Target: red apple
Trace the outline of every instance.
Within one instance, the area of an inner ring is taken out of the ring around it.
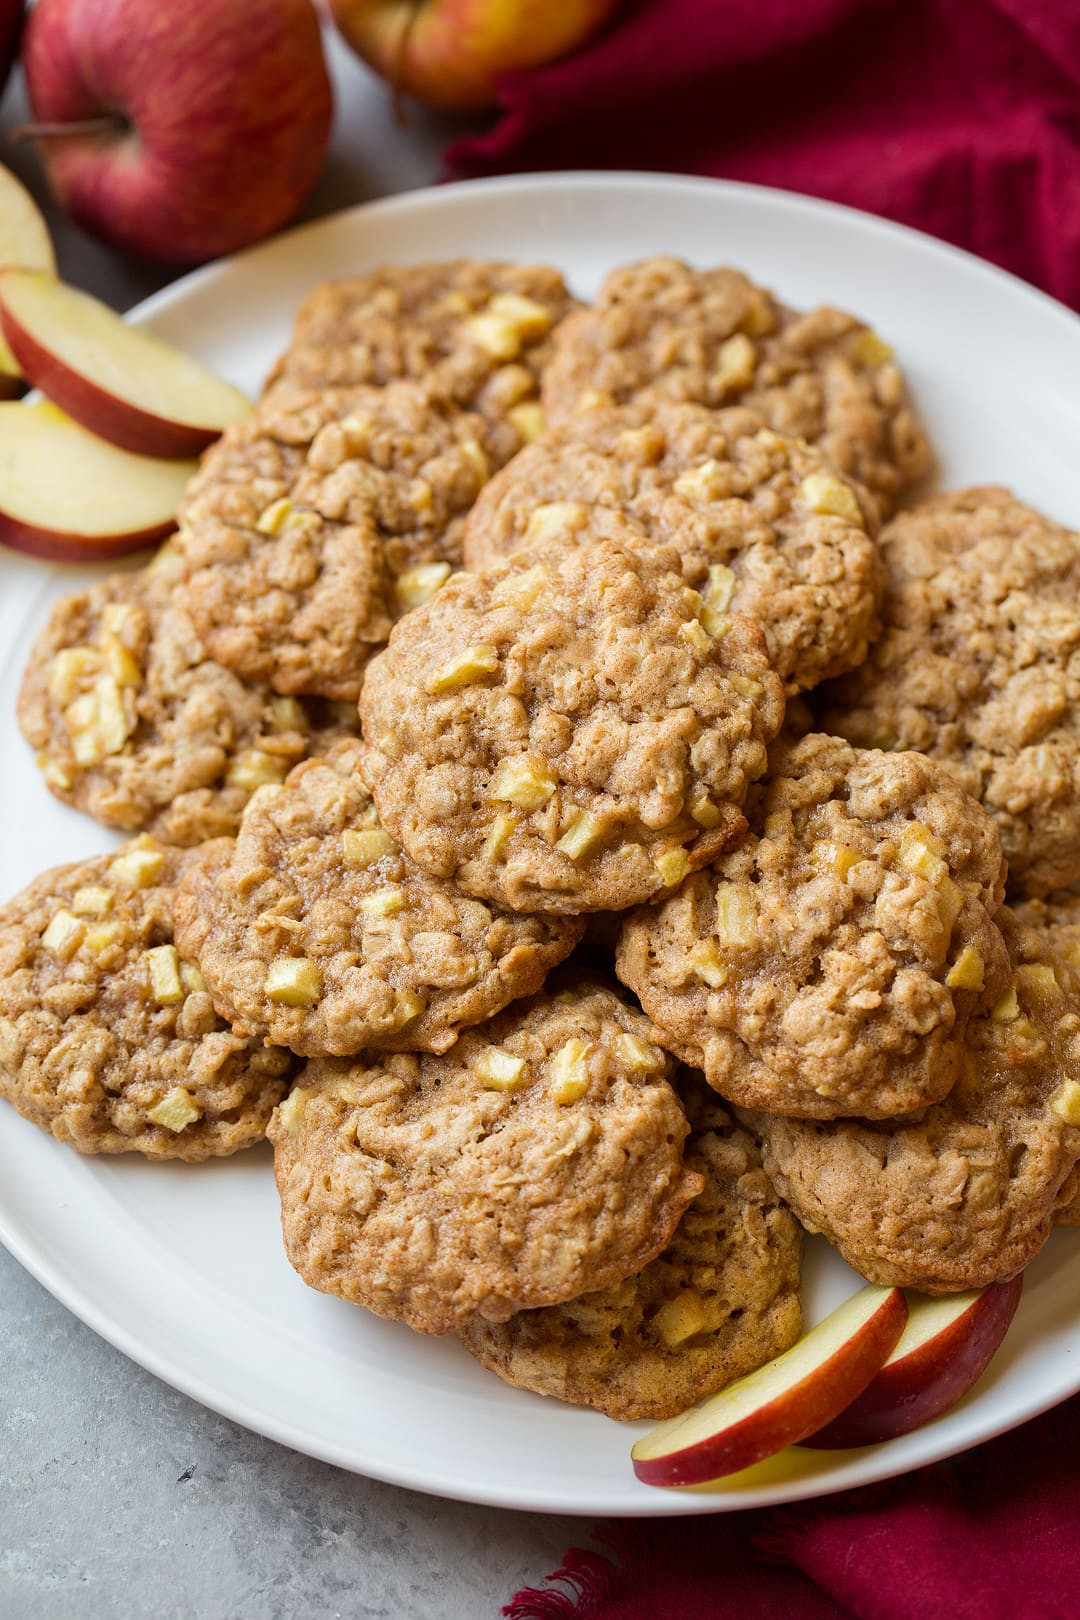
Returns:
[[[45,221],[30,194],[9,170],[0,165],[0,266],[14,265],[53,272],[55,268],[54,250]],[[0,335],[0,398],[9,397],[21,391],[21,374],[18,364],[5,341]]]
[[[144,548],[168,533],[185,486],[196,470],[196,463],[136,456],[115,447],[85,431],[49,402],[0,404],[0,543],[33,555],[58,560],[96,562]]]
[[[346,40],[369,65],[399,90],[437,107],[461,109],[486,107],[496,101],[495,79],[503,74],[542,65],[573,50],[603,25],[615,10],[620,0],[411,0],[330,0],[332,14]]]
[[[634,1473],[645,1483],[667,1487],[701,1484],[744,1469],[821,1429],[856,1398],[880,1369],[902,1333],[908,1314],[903,1291],[869,1286],[853,1296],[781,1356],[731,1384],[681,1416],[659,1424],[632,1448]]]
[[[809,1447],[828,1449],[861,1446],[897,1437],[925,1424],[953,1407],[977,1381],[1000,1346],[1020,1300],[1023,1274],[1009,1281],[991,1285],[983,1290],[933,1298],[909,1293],[909,1315],[905,1330],[885,1364],[858,1398],[826,1426],[801,1443]]]
[[[22,59],[43,160],[59,203],[86,229],[131,255],[175,263],[195,263],[249,244],[287,222],[311,189],[324,163],[333,104],[317,16],[310,0],[39,0],[28,17]]]
[[[28,380],[81,426],[122,448],[143,456],[190,457],[198,454],[231,423],[251,413],[250,403],[239,390],[217,378],[191,357],[151,334],[130,326],[99,300],[67,286],[48,273],[16,269],[0,271],[0,326]]]
[[[24,13],[24,0],[0,0],[0,93],[4,88],[16,56]]]

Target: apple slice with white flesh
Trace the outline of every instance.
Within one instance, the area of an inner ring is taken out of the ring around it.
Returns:
[[[249,415],[252,408],[243,392],[208,372],[199,362],[154,335],[131,326],[100,301],[40,271],[9,269],[0,271],[0,326],[19,365],[32,385],[89,431],[132,453],[165,458],[195,456],[232,423]]]
[[[702,1484],[741,1470],[816,1432],[852,1402],[883,1365],[903,1331],[908,1309],[903,1290],[870,1286],[855,1294],[786,1352],[754,1372],[739,1379],[680,1416],[657,1425],[632,1448],[634,1473],[645,1483],[670,1487]]]
[[[934,1298],[908,1293],[909,1314],[907,1324],[891,1355],[861,1395],[826,1426],[800,1443],[808,1447],[830,1449],[861,1446],[894,1438],[927,1423],[955,1405],[977,1381],[1002,1342],[1020,1300],[1023,1275],[976,1291]]]
[[[169,532],[187,482],[197,470],[197,463],[135,456],[91,435],[49,402],[33,403],[9,402],[0,404],[0,543],[39,557],[92,563],[144,548]]]
[[[0,267],[21,267],[52,273],[56,270],[53,245],[44,219],[29,193],[9,170],[0,165]],[[22,384],[20,367],[7,344],[0,335],[0,398],[20,392]]]

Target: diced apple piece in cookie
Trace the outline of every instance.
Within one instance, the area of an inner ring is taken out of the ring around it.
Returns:
[[[250,415],[251,405],[241,391],[215,376],[194,359],[154,335],[131,326],[100,301],[40,271],[7,268],[0,273],[0,325],[13,354],[29,381],[82,426],[122,448],[149,457],[194,457],[231,423]]]
[[[0,403],[0,543],[30,554],[51,559],[85,562],[99,561],[144,548],[169,533],[184,488],[196,470],[192,462],[153,459],[124,452],[89,433],[48,402],[30,404]]]

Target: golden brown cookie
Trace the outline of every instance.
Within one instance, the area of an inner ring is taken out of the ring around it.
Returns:
[[[662,907],[641,907],[625,921],[616,955],[619,976],[636,992],[672,1052],[705,1071],[710,1084],[731,1101],[795,1117],[825,1119],[854,1114],[880,1119],[924,1107],[947,1095],[961,1067],[965,1024],[983,995],[1005,986],[1009,965],[993,916],[1003,895],[1004,867],[995,825],[942,768],[916,754],[893,755],[854,749],[839,739],[814,734],[773,748],[768,778],[754,791],[750,832],[738,848],[692,878]]]
[[[470,1030],[445,1054],[313,1060],[271,1125],[287,1255],[306,1282],[430,1334],[458,1330],[475,1312],[499,1322],[518,1310],[552,1304],[613,1283],[638,1270],[666,1246],[686,1206],[702,1190],[702,1178],[682,1164],[687,1121],[668,1077],[670,1062],[650,1041],[650,1024],[607,989],[581,982],[520,1004],[478,1030]]]
[[[776,432],[816,444],[836,468],[867,486],[887,514],[902,493],[928,474],[932,454],[888,344],[854,316],[825,306],[806,314],[791,312],[737,271],[725,267],[698,271],[675,259],[658,257],[620,268],[607,277],[593,306],[571,315],[558,330],[543,383],[543,404],[550,424],[564,424],[598,406],[678,400],[716,408],[739,404],[755,409]]]
[[[1004,908],[999,916],[1013,965],[1013,977],[1007,991],[968,1025],[963,1074],[946,1099],[915,1120],[876,1125],[850,1119],[814,1124],[759,1114],[742,1115],[761,1139],[765,1166],[782,1195],[808,1230],[823,1233],[855,1269],[872,1282],[940,1294],[982,1287],[1017,1274],[1039,1251],[1059,1210],[1077,1201],[1080,1152],[1080,1016],[1076,1000],[1061,987],[1042,940]]]
[[[744,612],[762,627],[771,664],[793,694],[860,663],[876,630],[881,571],[875,540],[877,522],[872,499],[835,473],[817,450],[765,427],[760,416],[743,409],[716,411],[690,405],[661,404],[653,408],[587,411],[532,443],[488,483],[466,522],[465,566],[476,571],[520,550],[605,535],[607,521],[637,547],[672,545],[679,553],[685,582],[702,592],[708,613]]]
[[[172,903],[175,885],[198,853],[168,848],[143,835],[112,854],[49,870],[0,910],[0,1094],[33,1123],[85,1154],[138,1151],[153,1159],[177,1158],[193,1161],[234,1153],[261,1139],[274,1105],[283,1097],[293,1062],[287,1053],[232,1034],[217,1017],[197,967],[179,957],[173,941]]]
[[[34,646],[19,696],[18,719],[52,793],[106,824],[128,831],[144,829],[169,842],[188,846],[235,831],[246,801],[261,783],[280,782],[295,763],[359,729],[355,713],[319,700],[282,697],[263,684],[247,683],[207,657],[190,621],[171,597],[176,558],[168,547],[151,568],[115,577],[60,601]]]
[[[615,910],[669,892],[740,832],[746,787],[766,766],[766,746],[783,720],[781,684],[767,664],[760,630],[740,615],[703,624],[701,596],[684,586],[673,551],[640,552],[606,541],[515,557],[481,574],[459,574],[396,628],[387,650],[370,665],[361,700],[366,773],[382,823],[422,868],[473,893],[527,911]]]
[[[186,569],[176,593],[211,656],[248,679],[268,681],[278,692],[356,699],[367,659],[385,642],[394,619],[436,589],[460,561],[462,521],[491,469],[481,418],[438,400],[420,383],[400,382],[386,388],[304,390],[282,382],[263,399],[253,417],[229,430],[207,454],[181,508],[177,549]]]
[[[1010,886],[1037,895],[1080,878],[1080,537],[1020,503],[1004,489],[978,488],[931,498],[898,515],[881,535],[887,582],[882,611],[884,631],[864,665],[821,695],[821,724],[863,747],[920,750],[950,767],[957,779],[997,819],[1008,864]]]
[[[638,1273],[606,1290],[584,1294],[566,1304],[518,1313],[500,1325],[475,1316],[459,1333],[463,1343],[482,1364],[513,1385],[598,1409],[618,1420],[659,1419],[676,1415],[713,1390],[758,1367],[790,1347],[801,1333],[800,1284],[801,1230],[770,1185],[751,1135],[736,1126],[710,1090],[684,1072],[680,1087],[692,1129],[686,1145],[686,1166],[704,1177],[704,1188],[686,1211],[667,1248]]]
[[[541,429],[538,381],[550,353],[551,333],[575,304],[558,272],[547,267],[463,259],[410,266],[387,266],[314,288],[297,314],[290,348],[277,364],[270,382],[285,377],[311,389],[389,383],[401,377],[425,382],[462,407],[479,412],[485,419],[489,449],[500,466]]]
[[[1063,988],[1080,1003],[1080,893],[1073,891],[1058,891],[1043,898],[1018,902],[1013,908],[1018,918],[1039,935]],[[1075,1197],[1057,1212],[1056,1221],[1058,1225],[1080,1226],[1080,1185]]]
[[[370,1045],[389,1050],[444,1051],[465,1026],[480,1023],[517,998],[538,991],[549,969],[569,955],[584,928],[576,918],[526,917],[460,894],[451,885],[423,874],[379,825],[370,797],[358,773],[359,742],[347,740],[323,759],[306,761],[279,787],[265,787],[248,807],[238,838],[189,870],[176,897],[176,938],[181,951],[200,966],[220,1013],[241,1033],[258,1034],[306,1056],[353,1054]]]

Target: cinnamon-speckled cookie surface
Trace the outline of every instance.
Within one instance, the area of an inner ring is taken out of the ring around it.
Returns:
[[[436,588],[461,561],[461,531],[465,515],[491,469],[482,419],[439,400],[420,383],[402,382],[383,388],[304,390],[285,382],[272,389],[249,420],[228,430],[208,454],[182,505],[176,546],[187,571],[177,591],[210,655],[249,679],[267,680],[279,692],[355,699],[368,658],[386,639],[394,619]]]
[[[1080,538],[997,488],[977,488],[931,498],[898,515],[881,535],[887,579],[882,611],[884,631],[864,665],[821,695],[822,724],[862,746],[919,750],[943,762],[997,820],[1009,866],[1009,885],[1037,895],[1080,878]]]
[[[34,646],[17,706],[20,726],[53,793],[106,824],[129,831],[142,828],[171,843],[189,845],[234,832],[246,802],[259,783],[281,781],[295,763],[359,729],[356,717],[324,701],[281,697],[264,684],[247,683],[207,657],[187,615],[172,601],[170,570],[176,563],[168,548],[156,564],[137,573],[120,575],[60,601]]]
[[[0,910],[0,1094],[37,1125],[86,1154],[138,1151],[153,1159],[176,1158],[194,1161],[234,1153],[261,1139],[275,1104],[283,1097],[293,1061],[288,1054],[232,1034],[217,1017],[197,970],[178,956],[173,941],[173,888],[197,853],[165,847],[144,835],[111,854],[46,872]]]
[[[313,388],[384,384],[403,377],[426,382],[461,406],[480,412],[486,422],[490,448],[501,464],[540,430],[539,378],[550,353],[550,336],[561,319],[575,306],[559,272],[547,267],[462,259],[409,266],[387,266],[315,287],[298,310],[290,347],[276,367],[272,380],[284,377]]]
[[[691,868],[709,861],[744,825],[739,809],[749,783],[766,768],[766,747],[783,719],[782,685],[767,664],[760,630],[740,615],[703,625],[700,597],[683,584],[675,552],[662,549],[645,553],[600,540],[590,546],[521,554],[482,574],[457,574],[433,599],[397,625],[388,649],[371,664],[361,699],[367,775],[382,823],[421,867],[471,892],[523,910],[614,910],[672,891]]]
[[[606,279],[594,305],[570,316],[558,330],[542,387],[545,412],[551,424],[564,423],[598,405],[681,400],[715,408],[737,404],[754,407],[777,432],[816,443],[835,467],[869,487],[884,512],[931,468],[932,456],[889,346],[855,316],[826,307],[802,315],[787,309],[733,268],[695,270],[673,258],[655,258],[617,269]]]
[[[856,1114],[878,1119],[919,1109],[946,1096],[961,1068],[965,1025],[982,996],[1005,986],[1009,964],[993,916],[1003,895],[1004,869],[995,824],[943,769],[922,757],[856,750],[839,739],[813,734],[772,750],[769,776],[754,792],[747,838],[709,870],[695,875],[664,906],[641,908],[626,919],[617,949],[618,975],[635,991],[672,1051],[705,1071],[711,1085],[734,1103],[817,1120]]]
[[[527,447],[485,487],[465,526],[465,561],[470,569],[482,568],[521,549],[602,533],[607,514],[634,545],[674,545],[687,583],[701,591],[711,612],[744,612],[762,627],[771,663],[790,693],[804,690],[861,662],[876,628],[881,571],[875,543],[876,517],[865,494],[833,472],[820,454],[803,443],[775,434],[753,411],[660,404],[649,413],[630,409],[586,412]]]
[[[857,1271],[874,1283],[910,1287],[934,1294],[979,1288],[1014,1275],[1038,1253],[1059,1210],[1076,1200],[1080,1133],[1080,1017],[1075,999],[1060,987],[1043,942],[1003,908],[1000,919],[1013,964],[1013,979],[1006,993],[968,1025],[963,1074],[946,1099],[916,1120],[877,1125],[849,1119],[819,1125],[753,1113],[744,1117],[761,1139],[765,1164],[781,1194],[809,1230],[823,1233]]]
[[[519,1313],[499,1325],[475,1316],[461,1331],[461,1340],[480,1362],[513,1385],[599,1409],[618,1420],[657,1419],[676,1415],[713,1390],[758,1367],[793,1345],[801,1330],[800,1287],[801,1231],[770,1185],[751,1135],[738,1127],[704,1084],[684,1074],[679,1084],[692,1129],[686,1145],[686,1165],[704,1177],[704,1189],[687,1209],[668,1247],[640,1272],[607,1290],[587,1294],[559,1306]]]
[[[650,1042],[651,1026],[604,987],[580,983],[557,995],[537,996],[463,1036],[443,1055],[398,1054],[351,1063],[343,1059],[313,1059],[271,1126],[287,1253],[304,1281],[428,1333],[458,1330],[475,1312],[499,1322],[518,1310],[560,1302],[592,1288],[606,1287],[638,1270],[664,1248],[686,1206],[702,1189],[702,1179],[683,1164],[686,1117],[668,1078],[669,1060]]]
[[[176,932],[179,949],[199,964],[222,1016],[243,1033],[258,1033],[305,1056],[353,1054],[368,1046],[396,1050],[446,1050],[464,1026],[480,1023],[513,1000],[538,991],[549,969],[568,955],[583,930],[577,919],[519,915],[459,894],[451,885],[423,874],[381,828],[358,771],[359,743],[350,741],[293,772],[281,788],[265,787],[248,808],[237,841],[189,870],[176,899]]]
[[[1080,893],[1073,891],[1057,891],[1043,898],[1017,902],[1013,909],[1020,920],[1038,934],[1063,988],[1080,1003]],[[1058,1211],[1056,1219],[1058,1225],[1080,1226],[1080,1185],[1072,1201]]]

